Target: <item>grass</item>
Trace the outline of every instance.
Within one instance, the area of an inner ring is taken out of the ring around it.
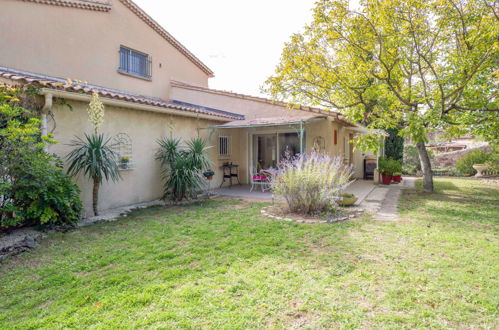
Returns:
[[[259,209],[266,204],[237,201],[211,201],[190,207],[154,208],[137,211],[117,222],[100,224],[63,234],[51,234],[39,248],[9,260],[0,266],[0,329],[19,328],[278,328],[493,328],[497,326],[498,296],[498,235],[499,203],[497,186],[470,179],[440,178],[436,180],[437,193],[430,194],[407,190],[402,197],[400,208],[401,221],[395,223],[377,222],[368,219],[336,224],[300,224],[274,221],[260,216]]]

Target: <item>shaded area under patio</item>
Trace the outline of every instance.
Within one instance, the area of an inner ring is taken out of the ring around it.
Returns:
[[[249,185],[234,185],[230,187],[225,187],[214,189],[213,190],[214,195],[250,199],[267,200],[272,201],[272,193],[268,191],[262,192],[258,186],[250,192],[251,186]],[[347,187],[345,192],[354,194],[358,199],[355,205],[359,205],[373,190],[376,186],[373,181],[367,180],[356,180],[351,184]]]

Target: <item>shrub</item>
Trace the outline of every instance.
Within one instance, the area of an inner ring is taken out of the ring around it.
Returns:
[[[461,175],[469,176],[474,175],[477,173],[473,166],[473,165],[478,164],[483,164],[487,162],[491,157],[491,155],[481,150],[474,150],[466,156],[462,158],[457,161],[455,167],[457,172]]]
[[[78,222],[82,210],[82,206],[79,196],[80,191],[77,185],[71,182],[70,177],[65,174],[62,169],[54,164],[55,159],[49,156],[45,157],[38,156],[33,158],[30,166],[20,166],[13,171],[14,175],[6,194],[11,202],[8,208],[11,212],[11,217],[7,218],[2,221],[2,226],[23,225],[73,225]]]
[[[43,151],[44,143],[54,143],[49,136],[42,136],[39,128],[40,124],[36,111],[24,107],[31,103],[26,98],[26,91],[7,86],[1,84],[0,92],[0,228],[28,225],[50,225],[73,224],[78,221],[81,210],[81,202],[79,198],[79,190],[64,173],[59,160]]]
[[[314,152],[310,154],[302,154],[284,162],[278,172],[271,180],[271,184],[275,195],[283,197],[286,201],[291,212],[306,214],[316,214],[322,212],[332,211],[336,209],[338,200],[341,192],[349,181],[352,174],[352,167],[344,165],[340,158],[333,158],[327,155]]]
[[[156,155],[156,159],[160,161],[163,169],[163,177],[165,181],[164,190],[164,197],[176,201],[180,201],[184,199],[195,198],[203,186],[203,170],[207,169],[210,165],[210,161],[206,153],[209,148],[207,141],[200,138],[195,138],[187,142],[185,147],[182,146],[180,140],[172,137],[157,141],[160,147]]]

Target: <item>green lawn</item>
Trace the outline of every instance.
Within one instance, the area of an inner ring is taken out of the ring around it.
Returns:
[[[295,327],[318,328],[493,328],[498,326],[499,274],[499,246],[498,242],[499,196],[497,186],[473,180],[439,178],[435,195],[406,190],[400,207],[402,220],[396,223],[374,222],[368,219],[336,224],[299,224],[275,221],[260,216],[260,209],[264,204],[235,201],[212,201],[189,207],[155,208],[137,211],[121,221],[96,225],[63,234],[51,234],[38,249],[11,259],[0,266],[0,328],[200,328],[286,328]]]

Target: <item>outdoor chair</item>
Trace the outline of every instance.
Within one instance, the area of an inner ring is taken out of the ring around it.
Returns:
[[[258,185],[262,186],[261,187],[262,192],[264,192],[268,190],[270,190],[270,181],[269,177],[254,169],[252,170],[251,179],[251,185],[250,192],[252,192],[254,188]]]

